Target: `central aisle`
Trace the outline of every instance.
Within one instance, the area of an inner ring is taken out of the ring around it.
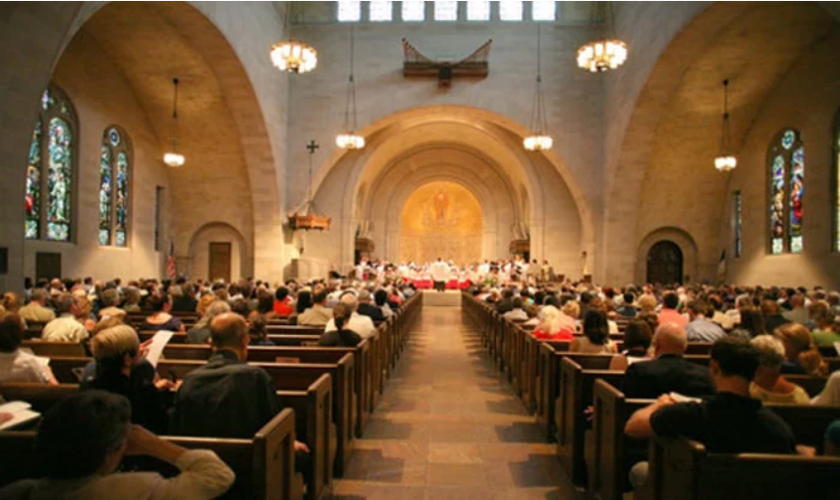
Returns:
[[[462,323],[460,307],[425,307],[396,372],[385,388],[385,393],[357,447],[345,477],[335,483],[334,499],[394,499],[403,500],[426,499],[575,499],[574,491],[564,478],[554,453],[555,445],[545,444],[533,419],[494,369],[476,333]]]

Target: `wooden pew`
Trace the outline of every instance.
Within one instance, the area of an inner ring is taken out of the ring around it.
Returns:
[[[594,404],[592,443],[592,462],[589,471],[589,488],[596,498],[618,500],[624,491],[629,491],[628,471],[630,465],[645,458],[648,450],[647,440],[637,440],[624,436],[624,426],[633,412],[654,402],[650,399],[627,399],[617,386],[600,379],[595,381],[593,394]],[[840,418],[840,408],[819,406],[768,404],[767,406],[792,426],[798,443],[813,446],[822,452],[824,431],[831,422]]]
[[[268,339],[272,341],[275,345],[282,346],[299,346],[305,343],[310,343],[317,344],[321,335],[299,335],[285,334],[279,335],[269,334]],[[187,344],[187,333],[175,332],[169,342],[169,344]],[[150,339],[155,335],[155,332],[141,331],[138,333],[141,343]]]
[[[252,439],[221,439],[163,436],[167,440],[188,448],[211,449],[236,472],[236,479],[230,490],[220,498],[235,500],[252,499],[290,500],[300,498],[301,485],[294,472],[295,417],[292,410],[286,408],[256,433]],[[22,479],[38,477],[36,470],[37,463],[33,447],[36,433],[32,431],[0,431],[0,455],[4,466],[0,468],[0,486]]]
[[[655,500],[690,500],[736,498],[759,498],[763,500],[788,500],[793,498],[805,500],[825,500],[837,498],[837,479],[840,475],[840,457],[822,457],[808,458],[794,455],[742,454],[735,455],[708,453],[702,444],[684,439],[651,439],[649,479]]]
[[[354,398],[355,396],[353,354],[347,353],[336,364],[301,364],[248,363],[266,370],[278,388],[296,390],[305,390],[324,373],[331,375],[333,383],[333,420],[336,426],[337,444],[337,455],[335,463],[335,475],[339,477],[343,475],[345,469],[352,455],[354,442],[353,435],[356,415]],[[77,383],[79,378],[74,374],[82,369],[92,359],[82,358],[66,358],[56,357],[51,360],[52,371],[60,383]],[[204,361],[182,360],[162,360],[158,362],[157,370],[161,377],[174,377],[181,379],[191,371],[204,365]]]
[[[370,359],[370,347],[372,339],[366,339],[355,348],[293,347],[249,346],[248,351],[248,362],[287,363],[338,363],[347,352],[353,354],[355,367],[356,409],[357,416],[355,430],[356,436],[360,438],[364,428],[369,418],[372,407],[373,360]],[[163,354],[165,359],[174,360],[207,360],[212,352],[212,348],[208,345],[171,344],[166,347]]]
[[[330,493],[337,445],[335,426],[332,422],[332,380],[329,374],[323,374],[304,390],[277,390],[277,396],[280,407],[294,409],[297,435],[309,445],[312,470],[309,475],[312,481],[307,487],[307,498],[314,500]],[[27,383],[0,383],[0,395],[11,401],[21,400],[30,403],[35,410],[41,413],[47,412],[55,403],[79,390],[79,386],[75,384],[61,384],[57,386]]]
[[[87,356],[84,345],[77,342],[68,342],[46,341],[37,339],[26,340],[21,343],[21,348],[30,350],[36,355],[46,357],[60,356],[67,357],[83,357]]]

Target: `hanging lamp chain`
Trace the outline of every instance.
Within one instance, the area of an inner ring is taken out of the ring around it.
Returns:
[[[725,155],[729,153],[730,143],[730,116],[728,108],[728,90],[729,80],[727,79],[723,81],[724,89],[724,111],[722,124],[721,149],[721,154]]]
[[[547,128],[547,120],[545,111],[541,85],[542,81],[541,72],[541,46],[540,25],[537,23],[537,67],[535,93],[531,117],[531,129],[538,135],[542,135]]]
[[[178,120],[177,108],[178,96],[178,87],[179,81],[177,77],[173,79],[174,94],[173,101],[173,114],[172,112],[173,124],[172,147],[174,153],[177,153]]]
[[[350,70],[348,80],[348,84],[344,123],[344,129],[352,134],[357,130],[357,118],[356,95],[354,72],[354,49],[355,45],[354,34],[354,28],[352,24],[350,26]]]

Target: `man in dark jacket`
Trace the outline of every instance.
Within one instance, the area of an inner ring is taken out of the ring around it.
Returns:
[[[358,295],[358,301],[357,314],[367,316],[374,322],[383,321],[386,319],[381,309],[371,302],[371,295],[368,290],[362,289]]]
[[[663,394],[674,392],[687,396],[698,397],[713,394],[715,389],[708,367],[687,361],[682,357],[687,348],[687,339],[683,328],[673,323],[666,323],[658,327],[654,338],[655,360],[634,363],[626,370],[622,390],[627,398],[645,398],[654,399]]]

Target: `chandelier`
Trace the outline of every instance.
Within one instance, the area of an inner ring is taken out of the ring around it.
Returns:
[[[352,23],[350,26],[350,70],[348,80],[347,94],[343,128],[344,132],[336,136],[336,144],[338,148],[352,150],[365,148],[365,140],[363,136],[356,134],[357,122],[356,93],[354,75],[354,29]]]
[[[730,117],[728,109],[728,91],[729,79],[723,80],[724,92],[724,111],[722,123],[720,154],[715,158],[714,163],[716,169],[720,172],[726,173],[731,171],[737,167],[737,158],[731,153],[730,128]]]
[[[608,38],[591,41],[578,48],[577,55],[577,63],[580,68],[592,72],[604,72],[618,68],[628,59],[628,48],[626,43],[614,37],[606,37]],[[591,23],[603,22],[608,33],[612,31],[614,24],[614,18],[612,6],[612,2],[593,2],[591,18]]]
[[[177,103],[178,87],[179,81],[177,78],[173,78],[173,84],[174,92],[173,101],[173,112],[172,116],[173,124],[173,130],[171,142],[171,151],[165,153],[164,158],[164,163],[170,167],[180,167],[184,165],[185,161],[185,157],[177,152],[177,140],[178,124]]]
[[[532,110],[530,128],[532,134],[524,139],[523,144],[526,149],[532,151],[540,151],[550,149],[553,144],[553,139],[546,133],[547,125],[541,86],[542,81],[541,76],[541,48],[540,25],[537,23],[537,63],[536,86],[534,100]]]
[[[307,43],[291,39],[287,39],[276,43],[272,45],[270,52],[272,63],[280,70],[284,72],[297,74],[304,73],[314,70],[317,65],[317,51]],[[289,34],[289,20],[291,16],[291,10],[294,2],[290,2],[285,12],[284,27],[284,34]]]

